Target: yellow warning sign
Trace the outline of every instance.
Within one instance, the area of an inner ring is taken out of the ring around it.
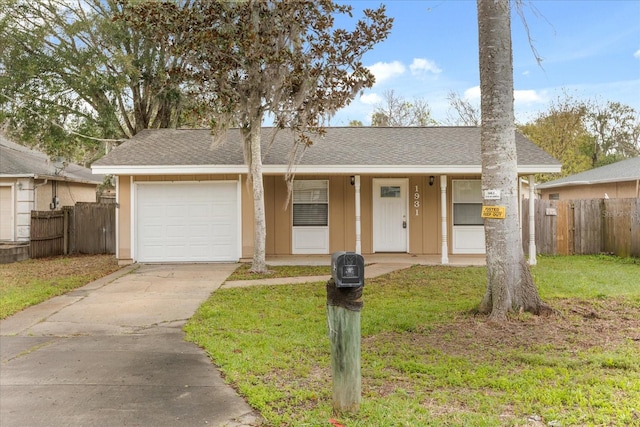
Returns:
[[[506,207],[502,206],[483,206],[482,209],[481,217],[484,218],[502,219],[506,218]]]

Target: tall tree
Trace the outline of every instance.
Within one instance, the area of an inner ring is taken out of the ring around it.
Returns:
[[[586,124],[589,111],[589,103],[564,94],[551,102],[547,110],[539,113],[533,121],[519,127],[520,131],[535,143],[563,163],[561,177],[581,172],[591,168],[591,160],[588,153],[591,147],[593,138],[588,131]],[[537,178],[542,181],[558,178],[555,176],[542,175]]]
[[[593,141],[589,148],[591,159],[592,167],[597,167],[612,163],[623,159],[640,155],[640,113],[630,106],[617,102],[609,101],[604,105],[593,104],[588,113],[587,125],[593,137]]]
[[[450,91],[447,97],[451,109],[455,112],[455,117],[448,113],[448,120],[452,125],[473,126],[480,126],[481,119],[480,114],[480,109],[474,105],[467,99],[462,97],[457,93],[453,91]]]
[[[540,298],[525,260],[519,228],[517,176],[517,159],[515,139],[513,75],[509,0],[477,0],[479,36],[479,58],[481,97],[481,134],[482,190],[497,190],[500,195],[500,200],[485,200],[484,205],[500,205],[506,209],[506,217],[502,219],[485,218],[485,232],[487,267],[487,289],[479,307],[480,312],[489,314],[490,321],[502,322],[506,320],[508,312],[522,310],[538,314],[550,311]]]
[[[364,19],[357,21],[352,31],[334,27],[336,15],[352,15],[351,5],[338,5],[329,0],[305,1],[250,0],[234,2],[218,2],[195,0],[182,6],[171,3],[140,3],[127,12],[127,21],[149,34],[161,35],[160,41],[178,56],[188,58],[188,77],[213,115],[212,125],[214,138],[222,140],[226,129],[236,125],[241,129],[245,161],[248,166],[253,193],[255,226],[252,271],[266,272],[265,252],[266,232],[262,171],[261,126],[267,118],[273,120],[275,130],[289,128],[297,135],[296,144],[310,144],[308,132],[320,131],[325,120],[350,102],[360,90],[374,85],[374,76],[361,63],[362,55],[388,36],[393,19],[386,17],[384,5],[376,10],[364,9]]]
[[[391,127],[416,126],[428,126],[438,124],[431,116],[431,111],[427,102],[423,99],[419,98],[415,98],[412,102],[397,94],[392,90],[386,90],[383,95],[383,101],[376,106],[372,115],[372,126]]]
[[[105,146],[95,140],[74,137],[68,130],[99,138],[116,139],[127,138],[146,128],[171,127],[177,125],[184,100],[175,71],[183,67],[180,58],[168,55],[167,50],[128,28],[124,22],[112,19],[123,9],[122,2],[115,0],[0,0],[2,13],[0,20],[0,104],[7,128],[19,139],[55,155],[65,155],[87,163],[104,152]]]

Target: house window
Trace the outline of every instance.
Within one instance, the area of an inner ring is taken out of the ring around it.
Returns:
[[[559,200],[560,198],[559,193],[553,193],[549,194],[549,200]]]
[[[453,180],[453,225],[458,226],[480,226],[484,224],[481,214],[482,210],[482,201],[481,180]]]
[[[328,226],[328,181],[324,180],[301,180],[293,182],[293,227],[307,227]]]
[[[401,187],[399,186],[381,186],[380,189],[380,197],[383,198],[400,198],[401,196]]]

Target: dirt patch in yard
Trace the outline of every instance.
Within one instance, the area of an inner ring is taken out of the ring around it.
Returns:
[[[640,308],[637,303],[610,298],[598,300],[555,300],[550,303],[559,313],[548,317],[525,314],[512,316],[510,320],[503,324],[493,324],[486,321],[486,317],[472,314],[461,315],[452,321],[447,321],[421,333],[387,333],[370,337],[364,340],[363,345],[374,348],[379,340],[401,343],[424,348],[432,348],[446,354],[463,356],[475,359],[493,358],[498,354],[511,350],[536,351],[543,347],[559,352],[565,351],[574,353],[595,348],[603,350],[614,348],[629,342],[637,344],[640,350]]]
[[[78,255],[74,256],[53,257],[37,259],[33,259],[7,264],[0,265],[0,274],[2,278],[0,281],[0,290],[6,286],[27,286],[35,279],[46,280],[53,280],[66,277],[77,276],[81,276],[86,277],[87,282],[97,279],[113,272],[119,269],[117,261],[113,255]]]

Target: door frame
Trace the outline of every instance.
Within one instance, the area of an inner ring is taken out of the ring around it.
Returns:
[[[381,252],[391,252],[408,253],[410,245],[409,239],[410,235],[409,208],[409,199],[408,195],[409,187],[409,178],[373,178],[372,181],[372,253]],[[381,214],[377,210],[378,208],[379,192],[378,188],[384,184],[401,186],[401,197],[404,197],[404,204],[405,216],[407,225],[405,229],[405,248],[398,251],[391,251],[383,249],[377,249],[376,240],[376,216]]]

